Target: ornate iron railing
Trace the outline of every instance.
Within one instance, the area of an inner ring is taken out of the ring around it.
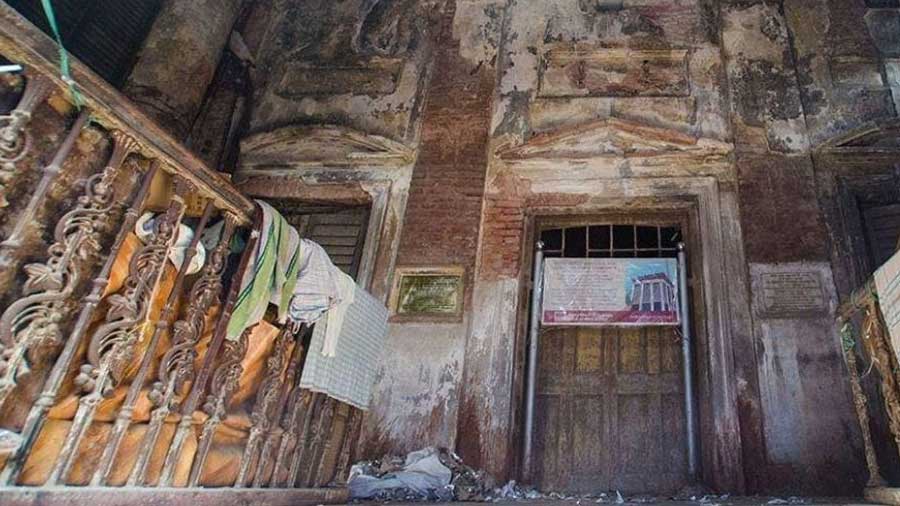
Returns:
[[[127,488],[129,501],[142,489],[175,492],[210,486],[273,490],[293,504],[335,502],[346,498],[343,482],[352,459],[362,415],[352,407],[299,388],[305,335],[264,322],[232,341],[224,337],[238,285],[236,279],[255,239],[249,230],[254,218],[254,205],[221,175],[212,171],[104,81],[75,60],[71,68],[82,106],[77,111],[67,82],[57,76],[55,43],[0,1],[0,57],[24,67],[23,74],[0,76],[0,424],[8,438],[0,443],[0,495],[13,504],[31,501],[21,491],[38,487],[71,495],[74,485],[89,485],[92,492]],[[188,224],[194,233],[178,269],[170,261],[181,226]],[[140,218],[147,210],[156,212],[154,233],[141,242],[133,232]],[[200,250],[200,237],[217,226],[199,273],[188,270]],[[266,348],[253,341],[265,325],[273,336]],[[241,253],[234,246],[242,238],[246,244]]]
[[[868,490],[875,490],[887,484],[881,472],[870,423],[870,412],[882,410],[887,419],[890,432],[898,449],[900,449],[900,386],[896,356],[893,350],[883,318],[873,282],[871,280],[853,293],[848,301],[839,308],[838,321],[844,354],[850,377],[852,394],[863,440],[866,461],[869,473]],[[878,384],[882,406],[872,406],[871,400],[867,398],[861,382],[862,377],[873,370],[877,371]],[[862,369],[860,359],[868,365]]]

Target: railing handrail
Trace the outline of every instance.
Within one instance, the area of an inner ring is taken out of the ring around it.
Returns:
[[[210,168],[170,134],[161,128],[154,119],[140,111],[136,105],[75,57],[70,58],[71,73],[85,106],[89,109],[95,122],[110,130],[122,130],[134,138],[139,147],[136,151],[149,158],[160,159],[163,171],[179,175],[189,181],[201,195],[214,200],[221,209],[229,211],[237,216],[241,225],[248,225],[252,220],[254,204],[237,189],[229,180]],[[53,81],[60,88],[67,89],[68,85],[61,78],[57,64],[59,47],[56,42],[36,27],[5,2],[0,0],[0,53],[26,66],[31,73],[38,73]]]

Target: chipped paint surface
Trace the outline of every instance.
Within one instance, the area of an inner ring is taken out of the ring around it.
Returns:
[[[531,228],[536,215],[686,209],[697,223],[693,239],[703,306],[698,324],[704,479],[723,490],[761,492],[820,490],[853,494],[864,472],[843,369],[824,330],[831,328],[831,315],[774,323],[753,313],[748,294],[755,295],[748,272],[789,262],[816,262],[829,280],[849,277],[830,263],[829,234],[840,233],[823,210],[814,151],[825,142],[872,120],[896,116],[895,96],[900,96],[900,43],[890,30],[898,9],[868,9],[862,0],[711,1],[707,0],[427,0],[278,1],[263,47],[251,128],[253,135],[291,125],[316,133],[304,142],[284,142],[276,152],[284,159],[307,152],[302,164],[281,160],[278,175],[313,183],[327,201],[326,183],[391,181],[374,270],[372,289],[387,298],[394,266],[462,266],[466,273],[466,312],[461,321],[393,322],[365,438],[368,456],[433,444],[455,447],[468,462],[504,479],[517,477],[522,359]],[[343,132],[352,145],[328,145],[338,161],[319,168],[315,156],[324,129]],[[397,161],[372,167],[351,157],[393,156]],[[837,446],[844,448],[840,467],[819,451]],[[298,20],[312,17],[323,22],[297,29]],[[837,469],[847,479],[839,484],[825,478]],[[829,416],[821,416],[811,404],[829,404]]]

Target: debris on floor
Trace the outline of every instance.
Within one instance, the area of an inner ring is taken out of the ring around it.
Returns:
[[[526,497],[528,492],[516,488],[514,482],[500,489],[488,474],[465,465],[459,457],[446,449],[426,448],[410,453],[405,457],[387,456],[380,460],[361,462],[352,467],[348,483],[351,499],[371,499],[383,501],[462,501],[479,502],[490,501],[499,495],[506,494],[507,498]]]
[[[746,506],[741,501],[739,505],[735,500],[755,499],[752,504],[763,506],[796,506],[809,503],[808,499],[797,497],[780,498],[776,497],[739,498],[726,495],[717,495],[701,487],[686,487],[680,493],[670,497],[646,495],[626,496],[615,490],[605,493],[577,495],[562,494],[557,492],[543,493],[512,481],[500,486],[486,472],[466,466],[459,457],[446,449],[429,447],[409,454],[405,457],[389,455],[377,460],[360,462],[352,467],[348,483],[351,499],[355,501],[398,502],[450,501],[469,502],[510,502],[536,500],[571,502],[576,506],[587,506],[591,504],[649,504],[676,501],[680,503],[708,506]]]

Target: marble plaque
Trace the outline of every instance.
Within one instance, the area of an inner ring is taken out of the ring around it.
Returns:
[[[822,272],[818,269],[808,267],[802,264],[769,265],[763,272],[755,272],[753,276],[753,287],[756,311],[759,316],[767,318],[800,318],[821,316],[828,313],[831,302]]]

